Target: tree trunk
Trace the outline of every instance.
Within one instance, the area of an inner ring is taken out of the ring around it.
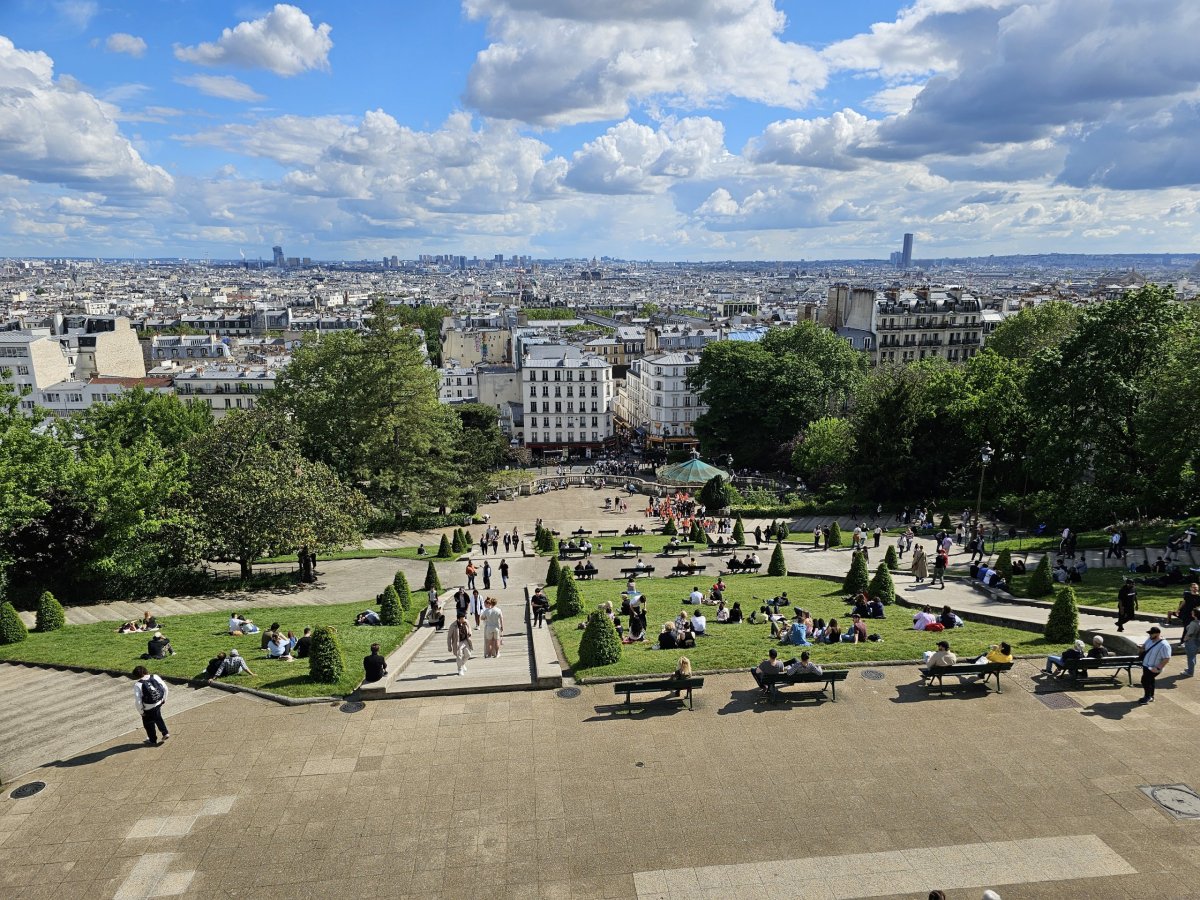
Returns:
[[[252,575],[252,561],[247,558],[239,558],[240,572],[241,579],[249,579]]]

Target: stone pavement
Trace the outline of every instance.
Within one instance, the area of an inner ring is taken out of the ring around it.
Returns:
[[[173,740],[161,748],[134,748],[120,738],[73,762],[36,772],[49,786],[30,800],[0,796],[0,895],[6,898],[213,897],[564,898],[912,897],[943,886],[952,900],[978,898],[986,885],[1006,898],[1195,898],[1200,880],[1200,821],[1172,819],[1140,790],[1143,785],[1200,784],[1200,704],[1195,683],[1167,676],[1154,706],[1138,707],[1135,688],[1101,688],[1057,695],[1055,708],[1027,687],[1033,665],[1021,662],[1012,688],[999,695],[972,688],[931,695],[916,686],[915,667],[887,667],[877,682],[853,675],[834,703],[757,704],[748,675],[710,676],[692,712],[666,702],[630,716],[615,713],[611,687],[588,686],[573,700],[542,692],[396,700],[346,715],[334,703],[288,708],[236,694],[171,717]]]

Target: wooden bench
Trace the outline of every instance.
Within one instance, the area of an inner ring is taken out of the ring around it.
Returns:
[[[709,544],[706,553],[713,556],[723,556],[733,552],[733,547],[728,545],[723,545]]]
[[[593,531],[581,528],[576,530],[571,533],[572,535],[577,537],[584,536],[590,536]]]
[[[681,554],[691,554],[694,550],[696,545],[689,543],[682,543],[674,545],[667,544],[663,546],[662,555],[670,557],[677,551]]]
[[[571,569],[574,578],[580,579],[591,580],[598,574],[598,570],[594,567],[590,567],[582,570]]]
[[[1119,671],[1126,671],[1129,686],[1132,686],[1132,667],[1140,665],[1141,659],[1137,656],[1110,656],[1099,659],[1085,658],[1081,660],[1064,663],[1063,668],[1074,683],[1087,683],[1099,681],[1112,681],[1119,686]],[[1091,675],[1092,671],[1110,673]]]
[[[761,569],[762,564],[735,565],[730,562],[726,564],[726,570],[721,572],[722,575],[731,574],[738,574],[750,572],[757,572]]]
[[[691,677],[686,679],[666,678],[621,682],[614,684],[614,691],[616,695],[625,694],[625,705],[632,715],[632,694],[675,692],[686,693],[686,698],[680,696],[680,700],[686,699],[689,709],[693,708],[693,690],[702,688],[704,684],[704,677]],[[661,699],[676,699],[673,695]]]
[[[639,545],[624,546],[618,545],[610,548],[611,555],[623,557],[629,555],[640,555],[643,548]]]
[[[625,528],[624,533],[626,536],[639,535],[645,534],[646,532],[645,528],[640,526],[629,526]]]
[[[766,691],[769,702],[777,702],[780,698],[782,688],[811,684],[819,684],[823,686],[817,691],[797,691],[797,693],[814,695],[829,692],[832,701],[836,703],[836,683],[847,680],[849,669],[824,670],[821,674],[800,674],[766,673],[756,670],[760,684]]]
[[[640,569],[635,567],[631,568],[624,568],[620,570],[622,574],[634,579],[644,576],[647,577],[654,572],[654,566],[646,566]]]
[[[582,559],[588,557],[588,551],[580,548],[563,548],[558,551],[559,560],[578,559]]]
[[[671,568],[671,577],[680,577],[687,576],[706,571],[707,566],[702,564],[694,565],[677,565]]]
[[[936,678],[939,690],[944,687],[942,680],[945,676],[956,676],[975,675],[980,676],[980,683],[987,689],[988,680],[994,676],[996,683],[996,692],[1001,693],[1000,674],[1011,670],[1013,663],[985,663],[981,664],[971,663],[920,669],[923,686],[931,689]]]
[[[619,531],[618,529],[600,529],[597,533],[601,536],[614,536],[618,535]]]

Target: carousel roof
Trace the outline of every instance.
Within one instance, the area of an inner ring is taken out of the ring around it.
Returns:
[[[692,458],[682,463],[667,465],[656,470],[657,480],[661,483],[674,485],[701,486],[714,477],[719,475],[726,479],[730,478],[728,473],[704,462],[693,452]]]

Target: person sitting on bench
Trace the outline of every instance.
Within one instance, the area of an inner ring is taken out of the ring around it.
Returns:
[[[692,676],[692,668],[690,660],[686,657],[681,657],[676,669],[670,678],[676,682],[689,680]],[[681,694],[681,690],[675,690],[672,695],[678,698]]]
[[[937,643],[935,651],[931,652],[927,651],[924,655],[924,660],[925,664],[928,669],[933,669],[941,667],[950,667],[957,664],[957,656],[950,650],[950,646],[947,641],[943,640]]]
[[[1084,657],[1085,645],[1082,640],[1076,640],[1072,646],[1064,650],[1061,654],[1048,656],[1044,670],[1045,674],[1059,674],[1066,671],[1066,663],[1075,663]]]
[[[810,661],[810,655],[809,651],[803,651],[799,659],[793,659],[785,663],[784,674],[789,676],[804,675],[814,675],[818,676],[823,675],[823,671],[822,667]]]
[[[1092,646],[1086,654],[1089,659],[1103,659],[1112,653],[1104,646],[1104,638],[1100,635],[1095,635],[1092,640]]]
[[[635,564],[634,569],[638,571],[643,571],[647,569],[647,566],[641,558],[639,557]]]
[[[574,568],[574,574],[577,576],[584,574],[586,570],[581,559],[576,564]]]
[[[975,664],[998,663],[1011,663],[1013,660],[1011,646],[1006,642],[1002,642],[998,644],[992,644],[987,652],[974,660]]]
[[[758,667],[751,669],[751,673],[759,687],[764,694],[769,693],[769,687],[764,680],[763,675],[777,675],[783,672],[783,664],[778,658],[778,651],[772,647],[768,652],[768,658],[763,660]]]

